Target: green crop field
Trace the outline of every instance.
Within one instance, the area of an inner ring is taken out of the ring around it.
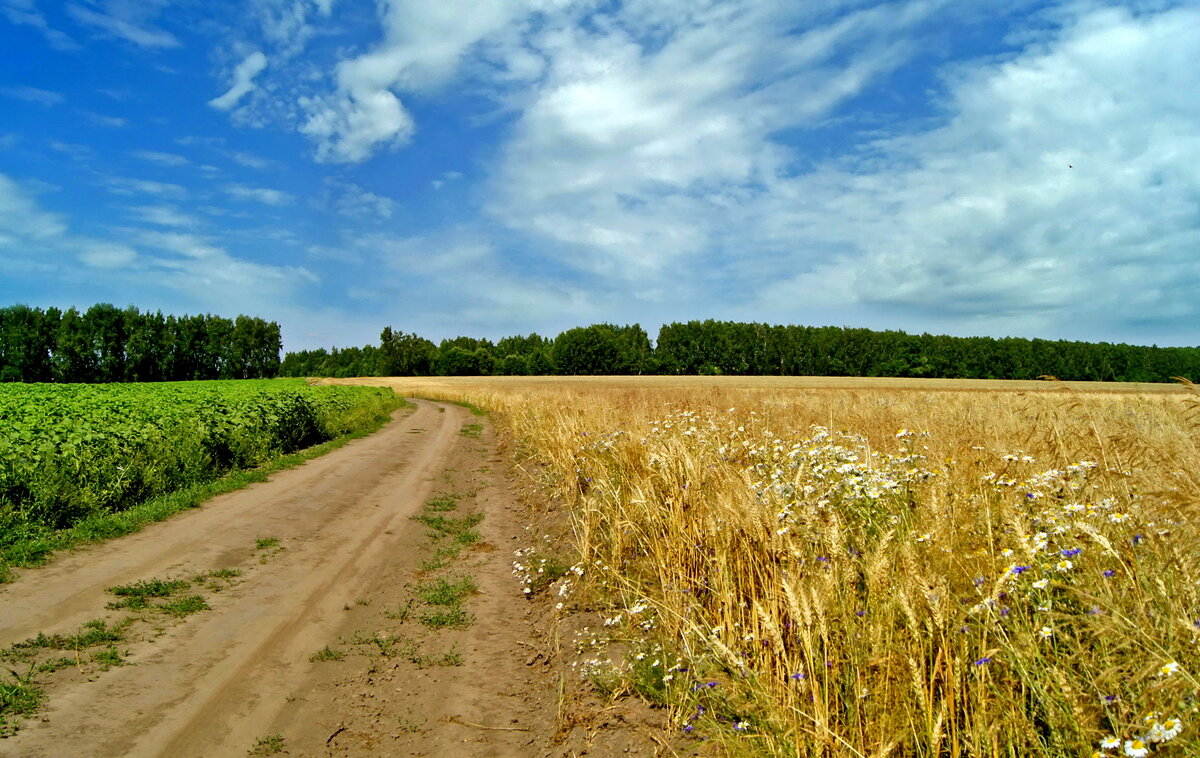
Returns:
[[[251,380],[134,384],[0,384],[0,553],[9,561],[24,562],[10,550],[41,535],[120,512],[167,493],[213,480],[233,470],[258,466],[279,456],[337,437],[376,427],[399,402],[391,389],[356,387],[312,387],[299,380]]]

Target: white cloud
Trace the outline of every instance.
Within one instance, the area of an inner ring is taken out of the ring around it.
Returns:
[[[265,169],[272,165],[271,161],[249,153],[240,151],[228,151],[224,154],[238,164],[249,168],[260,169]]]
[[[431,186],[438,191],[449,183],[462,178],[462,172],[451,171],[449,172],[444,172],[439,179],[431,180]]]
[[[1179,319],[1194,322],[1200,313],[1194,294],[1200,283],[1200,263],[1193,254],[1200,242],[1200,125],[1200,103],[1190,95],[1195,61],[1200,59],[1200,9],[1182,8],[1137,16],[1124,9],[1088,10],[1071,20],[1059,37],[1035,45],[1015,59],[961,70],[951,83],[948,123],[939,129],[875,144],[874,163],[829,165],[817,173],[781,183],[747,222],[758,227],[763,244],[827,251],[823,262],[806,261],[802,272],[766,289],[765,302],[775,305],[802,297],[833,303],[853,303],[1023,333],[1048,334],[1100,328],[1111,334],[1133,322],[1159,322],[1159,334],[1184,334]]]
[[[6,87],[0,88],[0,95],[36,103],[48,107],[60,104],[66,99],[60,93],[26,86]]]
[[[36,10],[34,0],[0,0],[0,10],[11,24],[30,26],[40,31],[50,45],[57,50],[71,52],[80,50],[81,46],[66,34],[49,26],[44,16]]]
[[[126,268],[135,262],[138,256],[137,251],[126,245],[108,242],[85,243],[83,250],[79,254],[80,261],[93,268],[109,269]]]
[[[222,95],[209,101],[209,105],[219,110],[230,110],[237,104],[239,100],[255,89],[253,79],[266,68],[268,61],[267,57],[260,51],[255,51],[242,60],[235,68],[233,72],[233,82],[229,89]]]
[[[689,6],[690,12],[660,15],[656,6],[634,3],[614,11],[602,24],[551,26],[528,41],[546,62],[546,71],[521,104],[523,110],[494,181],[490,209],[497,220],[569,253],[581,269],[628,282],[658,274],[674,262],[704,252],[729,221],[731,207],[782,171],[788,159],[786,149],[771,140],[782,129],[816,125],[879,78],[904,63],[913,48],[898,33],[922,22],[935,5],[926,2],[868,8],[817,23],[809,5],[795,3],[725,2]],[[808,30],[797,35],[788,31],[800,26]]]
[[[134,235],[139,244],[166,254],[145,257],[146,278],[157,285],[180,291],[190,298],[209,303],[226,312],[257,312],[266,303],[281,303],[289,301],[301,287],[319,282],[319,278],[306,268],[297,266],[275,266],[256,263],[237,257],[207,238],[185,233],[140,231]]]
[[[395,202],[391,199],[369,191],[353,183],[328,178],[325,183],[329,191],[328,201],[339,214],[352,218],[365,219],[387,219],[391,217],[396,207]]]
[[[363,55],[339,62],[336,69],[337,89],[330,95],[302,98],[299,103],[308,116],[300,131],[317,142],[317,160],[324,162],[362,162],[379,149],[404,145],[416,131],[413,119],[395,92],[422,90],[443,85],[452,77],[467,50],[529,10],[513,0],[495,0],[485,3],[456,0],[432,3],[421,0],[386,0],[380,3],[385,39],[378,47]]]
[[[109,177],[103,180],[112,193],[121,195],[146,194],[159,196],[180,198],[187,195],[187,190],[180,185],[169,183],[120,177]]]
[[[177,167],[189,164],[188,159],[177,154],[147,150],[132,150],[131,155],[146,161],[169,167]]]
[[[179,47],[181,43],[174,35],[152,24],[151,20],[161,12],[167,0],[107,0],[100,11],[72,2],[66,8],[69,14],[79,23],[95,28],[106,36],[122,39],[144,48],[170,48]]]
[[[308,42],[319,33],[319,28],[309,20],[314,12],[320,17],[329,18],[332,11],[332,0],[252,0],[249,4],[263,38],[273,47],[273,55],[284,60],[292,58],[302,52]]]
[[[451,334],[493,335],[527,330],[529,322],[563,328],[597,319],[599,312],[587,289],[533,273],[525,274],[514,270],[490,237],[475,228],[460,227],[425,235],[407,237],[384,233],[368,234],[349,238],[343,247],[312,251],[313,257],[371,263],[372,276],[367,283],[354,285],[351,297],[357,302],[406,303],[405,327],[426,335]]]
[[[95,125],[107,128],[122,128],[128,124],[125,118],[109,116],[89,111],[80,111],[84,116]]]
[[[9,247],[3,241],[8,240],[10,244],[22,241],[40,242],[59,237],[66,233],[67,227],[61,216],[43,211],[32,198],[31,194],[10,177],[0,173],[0,247]]]
[[[283,191],[269,188],[254,187],[238,184],[233,184],[225,186],[225,191],[231,196],[239,200],[258,202],[273,206],[281,206],[291,204],[294,200],[293,196]]]

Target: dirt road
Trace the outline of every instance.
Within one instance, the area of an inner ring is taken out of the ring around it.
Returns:
[[[130,620],[125,639],[113,646],[127,663],[106,668],[85,660],[43,677],[47,704],[14,735],[0,741],[0,756],[241,756],[247,753],[301,755],[548,755],[556,708],[555,682],[538,656],[549,654],[532,626],[529,607],[510,573],[512,550],[520,545],[521,513],[504,481],[489,429],[460,407],[418,401],[383,430],[344,448],[130,536],[65,556],[0,588],[0,647],[44,633],[71,634],[91,619]],[[211,608],[179,619],[162,612],[105,609],[115,598],[106,588],[151,579],[189,579]],[[456,581],[469,576],[477,588],[453,624],[422,623],[418,587],[438,577]],[[460,553],[438,548],[426,526],[413,520],[432,500],[441,503],[446,517],[482,512],[475,540],[458,540]],[[213,570],[225,570],[227,578],[193,579]]]

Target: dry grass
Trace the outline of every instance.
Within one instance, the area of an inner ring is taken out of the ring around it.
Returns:
[[[602,654],[582,674],[607,691],[633,691],[673,706],[679,728],[730,754],[817,756],[1087,755],[1136,753],[1141,738],[1152,755],[1196,755],[1200,717],[1200,557],[1196,511],[1200,498],[1200,398],[1186,386],[1139,393],[1128,387],[1026,383],[653,377],[642,379],[386,379],[403,394],[455,400],[494,410],[521,464],[570,513],[588,602],[604,609],[608,622],[586,642],[616,643],[629,654],[615,666]],[[1101,741],[1112,737],[1121,747],[1101,750]]]

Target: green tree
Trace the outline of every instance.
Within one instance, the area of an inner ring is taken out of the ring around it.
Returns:
[[[389,325],[381,331],[378,370],[381,376],[427,376],[432,372],[433,364],[437,349],[432,342],[413,333],[406,334],[394,330]]]

